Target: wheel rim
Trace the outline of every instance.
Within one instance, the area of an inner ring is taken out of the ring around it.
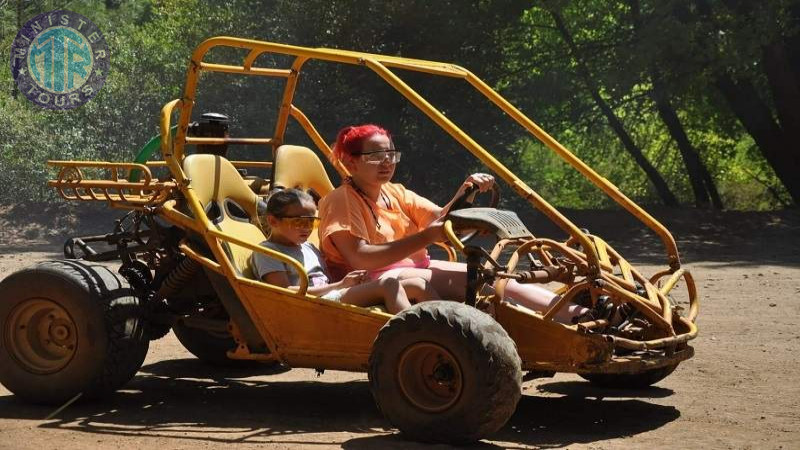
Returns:
[[[456,359],[448,350],[439,345],[431,343],[418,343],[406,348],[400,356],[397,373],[400,390],[407,400],[416,407],[427,412],[440,412],[449,408],[458,401],[463,389],[463,380],[461,368]]]
[[[11,356],[27,371],[37,374],[47,374],[59,371],[69,363],[74,355],[77,347],[77,328],[71,317],[64,308],[49,299],[27,299],[14,308],[11,312],[5,326],[4,341]]]

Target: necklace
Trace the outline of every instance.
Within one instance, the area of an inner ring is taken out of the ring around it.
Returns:
[[[352,177],[348,177],[347,181],[354,189],[359,195],[368,207],[369,210],[376,224],[376,228],[379,230],[381,229],[381,225],[375,212],[365,192],[359,187],[353,181]],[[380,195],[384,202],[388,210],[393,210],[388,196],[380,189]],[[373,202],[377,206],[377,202]]]

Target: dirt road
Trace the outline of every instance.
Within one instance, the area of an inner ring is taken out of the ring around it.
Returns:
[[[508,424],[480,447],[522,448],[551,447],[615,449],[644,448],[800,448],[800,336],[797,325],[800,314],[800,215],[796,212],[772,213],[705,213],[693,211],[663,211],[656,214],[676,234],[685,264],[697,278],[701,296],[700,337],[694,341],[696,357],[680,366],[675,373],[652,389],[619,391],[595,388],[572,374],[526,382],[518,409]],[[54,408],[25,405],[0,386],[0,448],[26,449],[147,448],[215,448],[235,444],[243,448],[425,448],[403,440],[380,415],[372,402],[365,375],[329,371],[319,376],[309,370],[294,370],[267,375],[210,369],[191,357],[171,335],[153,343],[144,367],[122,392],[101,403],[74,404],[50,420],[44,420]],[[663,263],[656,246],[642,244],[652,238],[612,212],[572,213],[581,225],[593,226],[648,274]],[[59,257],[59,236],[31,239],[41,233],[28,233],[28,237],[16,235],[0,240],[0,278],[35,261]]]

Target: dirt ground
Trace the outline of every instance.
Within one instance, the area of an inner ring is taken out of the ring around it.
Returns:
[[[662,210],[654,212],[675,234],[685,264],[694,274],[701,294],[700,337],[694,341],[697,356],[679,366],[675,373],[649,390],[619,390],[597,389],[570,373],[525,382],[523,396],[513,417],[503,429],[477,446],[487,448],[547,448],[558,447],[604,449],[652,448],[777,449],[800,448],[800,336],[797,326],[800,309],[800,211],[772,213],[713,213],[689,210]],[[153,343],[143,368],[124,390],[103,402],[74,404],[47,421],[54,408],[26,405],[0,386],[0,448],[26,449],[147,448],[213,448],[234,445],[244,448],[416,448],[425,446],[404,441],[376,409],[370,395],[365,374],[328,371],[318,377],[312,369],[260,374],[212,369],[195,360],[171,335]],[[34,262],[59,257],[61,242],[71,231],[96,232],[106,222],[90,215],[74,220],[53,219],[52,212],[0,208],[0,278]],[[568,212],[567,216],[605,238],[647,274],[665,265],[657,240],[620,212]],[[535,217],[527,218],[534,233],[559,235]]]

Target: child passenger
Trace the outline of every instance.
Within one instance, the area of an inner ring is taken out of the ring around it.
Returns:
[[[308,294],[319,296],[325,299],[364,307],[383,303],[388,311],[393,314],[411,306],[410,298],[419,301],[436,298],[436,294],[423,278],[411,278],[400,281],[396,278],[384,277],[368,282],[366,270],[355,270],[350,272],[340,281],[331,283],[326,273],[320,252],[307,240],[318,222],[317,209],[314,200],[309,194],[297,189],[278,190],[271,195],[267,203],[266,219],[271,230],[268,238],[261,245],[292,257],[302,264],[309,277]],[[299,283],[299,276],[294,269],[281,261],[260,253],[253,253],[253,268],[259,279],[267,283],[283,287],[297,287]]]

